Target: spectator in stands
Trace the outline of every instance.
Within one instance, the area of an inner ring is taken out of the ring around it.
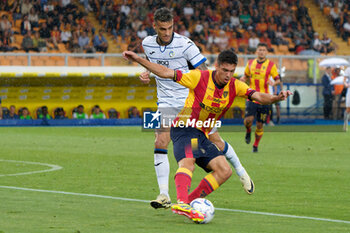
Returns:
[[[108,112],[108,118],[111,119],[118,119],[120,114],[115,108],[111,108]]]
[[[53,0],[47,0],[46,3],[43,3],[42,8],[46,15],[47,14],[48,14],[53,11],[55,6],[54,7]],[[43,2],[42,0],[41,2]]]
[[[131,36],[129,45],[128,45],[127,49],[130,51],[132,51],[136,53],[142,53],[142,50],[140,40],[137,36],[133,35],[134,36]]]
[[[2,33],[6,31],[11,35],[13,34],[12,27],[12,26],[8,19],[8,15],[7,14],[3,14],[5,15],[2,15],[1,19],[2,17],[2,19],[0,23],[0,29]]]
[[[138,109],[134,106],[133,106],[129,108],[128,113],[128,117],[131,118],[140,118],[140,113]]]
[[[213,42],[218,49],[219,52],[221,52],[227,49],[229,44],[229,38],[228,38],[223,30],[222,29],[219,33],[219,36],[218,36],[214,38],[214,42]]]
[[[3,35],[0,41],[0,50],[6,52],[10,52],[16,50],[18,50],[18,48],[14,46],[12,46],[11,38],[11,34],[7,31],[5,31],[4,30]]]
[[[260,42],[260,41],[255,32],[251,32],[251,36],[248,41],[248,51],[251,53],[255,53],[256,50],[258,45]]]
[[[19,0],[14,0],[12,4],[9,1],[7,2],[8,6],[7,11],[12,14],[12,18],[13,18],[14,25],[16,25],[16,21],[22,18],[22,16],[20,6]]]
[[[100,105],[95,105],[92,110],[92,115],[91,113],[90,119],[106,119],[106,116],[105,115],[99,106]]]
[[[272,44],[267,32],[264,32],[262,37],[258,40],[262,43],[263,43],[267,45],[268,52],[269,52],[273,53],[274,51],[273,47],[272,49]]]
[[[344,29],[343,35],[343,39],[346,40],[347,40],[347,39],[350,35],[350,17],[348,17],[346,21],[343,25],[343,31]]]
[[[65,23],[64,28],[61,32],[61,42],[65,44],[66,46],[67,44],[70,40],[72,36],[72,34],[67,24],[66,25]]]
[[[68,46],[70,51],[74,53],[78,53],[80,52],[79,39],[78,35],[77,33],[73,33],[71,38],[70,38]]]
[[[82,31],[82,32],[78,39],[79,49],[80,47],[80,52],[85,52],[90,53],[94,52],[94,48],[90,45],[90,38],[88,37],[86,32],[84,31]]]
[[[51,37],[50,29],[47,26],[46,22],[43,22],[41,25],[40,30],[39,28],[40,37],[46,40],[49,40]]]
[[[98,52],[102,52],[106,53],[108,48],[108,43],[106,39],[103,35],[103,31],[104,32],[101,28],[99,31],[99,34],[94,37],[93,43],[94,47]]]
[[[23,20],[22,20],[20,28],[21,32],[22,35],[26,35],[28,31],[31,31],[32,29],[31,23],[30,22],[28,18],[28,15],[24,15],[23,18]]]
[[[41,109],[41,111],[38,116],[38,119],[46,119],[48,120],[53,118],[49,115],[47,106],[42,106]]]
[[[19,117],[16,113],[16,107],[13,105],[11,105],[9,111],[9,113],[8,114],[3,116],[3,119],[19,119]]]
[[[61,107],[59,107],[55,109],[54,114],[54,119],[61,119],[59,120],[65,119],[69,119],[65,116],[65,112],[63,108]]]
[[[46,40],[40,37],[40,35],[39,31],[35,31],[33,41],[33,48],[38,51],[41,52],[47,52],[47,45]]]
[[[326,52],[325,51],[325,49],[323,43],[322,45],[320,38],[319,40],[319,35],[316,31],[314,34],[314,37],[312,43],[312,49],[320,53]]]
[[[83,105],[79,105],[76,109],[76,110],[77,111],[73,112],[73,119],[86,119],[90,118],[87,116],[89,115],[84,112],[84,107]]]
[[[31,117],[29,111],[27,107],[22,107],[24,108],[20,109],[19,114],[19,116],[20,114],[19,119],[29,120],[33,118]]]
[[[323,46],[325,51],[323,52],[327,54],[331,52],[336,50],[337,46],[327,35],[327,32],[324,32],[323,35],[321,42]]]
[[[54,44],[55,49],[58,50],[58,43],[62,42],[59,40],[61,39],[60,34],[60,30],[59,32],[57,26],[54,26],[52,32],[51,30],[51,35],[50,42]]]
[[[32,27],[38,27],[39,25],[39,18],[38,14],[34,8],[33,6],[30,10],[30,12],[28,16],[28,20],[30,21]]]
[[[147,31],[145,29],[145,25],[142,24],[137,32],[137,35],[141,40],[148,36]]]
[[[331,86],[331,81],[332,71],[331,67],[327,67],[325,73],[322,77],[323,92],[322,92],[324,99],[323,111],[324,115],[324,119],[332,119],[332,107],[333,101],[334,89],[332,85]]]
[[[28,31],[26,35],[24,37],[22,41],[22,44],[21,45],[23,50],[28,53],[30,51],[34,51],[38,52],[39,51],[38,48],[34,48],[33,39],[31,37],[31,31]]]
[[[29,0],[23,0],[22,4],[21,5],[21,13],[22,15],[26,15],[30,13],[30,11],[33,6],[30,2]]]

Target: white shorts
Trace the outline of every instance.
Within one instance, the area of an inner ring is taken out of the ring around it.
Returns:
[[[345,105],[348,109],[350,106],[350,88],[347,88],[346,97]]]

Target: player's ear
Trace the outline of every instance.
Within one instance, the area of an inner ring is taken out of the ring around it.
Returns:
[[[219,66],[217,62],[215,62],[215,69],[218,70]]]

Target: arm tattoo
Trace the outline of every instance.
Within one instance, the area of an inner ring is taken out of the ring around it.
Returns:
[[[198,66],[197,69],[202,70],[208,70],[208,69],[204,61],[203,63]]]

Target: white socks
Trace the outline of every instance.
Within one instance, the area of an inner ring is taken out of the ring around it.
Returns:
[[[168,158],[167,154],[167,150],[163,149],[155,149],[154,152],[154,165],[156,173],[158,183],[160,192],[160,194],[163,194],[169,197],[169,174],[170,170]]]
[[[242,175],[246,173],[246,171],[243,166],[242,166],[238,157],[231,145],[229,144],[225,141],[225,148],[223,152],[225,155],[228,161],[231,163],[235,170],[237,175],[241,177]]]
[[[348,124],[349,116],[350,114],[345,111],[344,114],[344,131],[347,131],[348,129]]]

